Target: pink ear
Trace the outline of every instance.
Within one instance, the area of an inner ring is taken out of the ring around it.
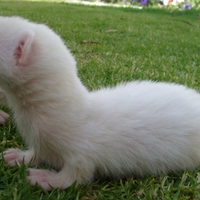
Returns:
[[[22,32],[21,35],[19,42],[15,50],[14,57],[15,55],[17,66],[26,66],[29,62],[30,57],[32,52],[32,46],[34,39],[35,33],[31,30],[26,30]]]

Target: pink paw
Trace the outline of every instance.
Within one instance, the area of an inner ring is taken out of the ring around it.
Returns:
[[[44,170],[35,169],[29,168],[28,170],[29,174],[28,178],[30,181],[31,185],[33,185],[33,187],[36,183],[38,184],[43,188],[48,191],[51,190],[52,186],[54,188],[63,188],[62,178],[58,175],[58,173],[54,171]]]
[[[23,160],[23,156],[20,154],[22,154],[21,150],[17,149],[12,149],[12,148],[7,150],[3,153],[4,155],[4,159],[6,163],[6,164],[12,166],[17,164],[15,163],[21,164]]]
[[[0,111],[0,124],[2,125],[8,120],[9,116],[8,114],[1,110]]]
[[[17,164],[22,164],[24,162],[26,164],[28,164],[31,160],[33,157],[33,153],[30,151],[24,151],[17,149],[11,148],[3,152],[4,158],[5,161],[7,165],[13,166]]]

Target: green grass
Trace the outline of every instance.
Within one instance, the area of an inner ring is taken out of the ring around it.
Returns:
[[[120,82],[125,82],[140,79],[150,79],[156,81],[163,81],[179,83],[200,90],[200,25],[199,12],[194,10],[188,11],[153,10],[149,9],[138,10],[126,8],[90,7],[60,3],[22,2],[0,1],[0,14],[3,16],[11,16],[16,15],[24,17],[36,22],[47,24],[60,35],[76,58],[80,77],[85,85],[91,90],[106,86],[115,85]],[[57,199],[62,200],[74,199],[91,200],[96,199],[103,200],[112,199],[116,200],[127,199],[143,199],[148,200],[157,199],[172,200],[170,199],[193,200],[200,199],[200,169],[192,173],[187,171],[181,173],[168,175],[164,174],[157,178],[150,176],[142,179],[133,177],[123,180],[108,180],[102,179],[84,186],[75,187],[74,185],[65,190],[55,190],[48,193],[42,190],[39,186],[31,187],[26,179],[27,175],[26,166],[19,166],[11,167],[5,166],[4,162],[0,160],[0,200],[33,200],[46,199],[53,200]],[[0,127],[0,150],[1,152],[10,147],[19,148],[26,148],[18,132],[14,123],[10,120],[5,126]]]

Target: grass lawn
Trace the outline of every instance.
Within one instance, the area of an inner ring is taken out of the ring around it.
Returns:
[[[147,9],[140,10],[128,8],[91,7],[61,3],[22,2],[0,1],[0,14],[3,16],[11,16],[16,15],[24,17],[36,22],[47,24],[60,35],[76,58],[80,77],[89,90],[97,89],[101,87],[115,85],[120,82],[125,82],[140,79],[150,79],[156,81],[162,81],[180,83],[196,89],[200,91],[200,16],[199,12],[194,10],[186,11],[155,10]],[[7,167],[1,159],[0,164],[0,200],[37,200],[41,199],[56,200],[76,200],[74,199],[91,200],[95,199],[104,200],[111,199],[116,200],[131,199],[143,199],[148,200],[157,199],[172,200],[170,199],[192,200],[196,200],[200,199],[200,169],[192,173],[188,171],[171,175],[164,174],[159,177],[149,176],[143,179],[131,177],[123,180],[108,180],[102,179],[84,186],[79,186],[75,189],[74,185],[65,190],[56,190],[47,193],[37,186],[31,187],[26,178],[27,177],[26,166]],[[18,132],[14,123],[10,119],[5,126],[0,127],[0,153],[9,147],[18,148],[26,148]]]

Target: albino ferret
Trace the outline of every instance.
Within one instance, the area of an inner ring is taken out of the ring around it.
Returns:
[[[95,175],[114,177],[143,176],[149,174],[158,175],[164,172],[174,172],[187,169],[192,170],[200,166],[200,94],[193,90],[180,85],[161,83],[156,83],[148,81],[138,81],[125,84],[121,84],[114,88],[108,88],[90,92],[86,88],[81,82],[77,75],[76,63],[73,57],[58,35],[46,26],[33,23],[18,17],[0,17],[0,85],[7,101],[7,105],[12,109],[17,126],[30,150],[9,149],[3,153],[6,164],[11,165],[23,162],[27,164],[32,161],[32,167],[42,162],[52,167],[57,171],[30,168],[28,177],[32,186],[37,183],[47,190],[53,188],[66,188],[76,181],[80,184],[92,181]],[[1,112],[2,124],[8,116]]]

